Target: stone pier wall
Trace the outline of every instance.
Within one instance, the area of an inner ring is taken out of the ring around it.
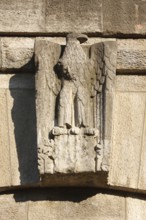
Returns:
[[[146,220],[146,164],[145,160],[146,152],[146,14],[146,0],[123,0],[119,1],[109,0],[72,0],[68,1],[64,0],[13,0],[1,0],[0,3],[0,164],[0,220],[16,220],[20,219],[25,220],[92,220],[96,219],[103,220]],[[104,173],[98,173],[99,184],[91,184],[88,181],[88,188],[84,183],[84,179],[74,187],[70,179],[64,183],[64,176],[55,177],[54,179],[50,176],[49,182],[41,182],[38,169],[37,142],[38,135],[37,130],[36,86],[35,81],[35,76],[37,69],[35,58],[35,47],[37,39],[42,39],[62,45],[65,45],[65,36],[71,32],[78,32],[87,34],[89,38],[87,42],[83,44],[83,47],[92,44],[107,41],[112,41],[117,42],[117,62],[113,108],[112,145],[111,144],[109,171]]]

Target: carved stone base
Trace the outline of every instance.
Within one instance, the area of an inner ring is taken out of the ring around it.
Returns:
[[[95,172],[96,162],[96,151],[97,139],[93,136],[89,136],[80,134],[78,135],[65,135],[55,136],[54,141],[55,156],[54,159],[54,172],[61,173],[69,173],[90,172]]]
[[[66,174],[73,173],[71,174],[80,173],[95,172],[101,168],[102,158],[102,150],[103,150],[101,146],[97,144],[98,142],[98,130],[94,128],[80,128],[76,127],[69,129],[57,127],[54,127],[51,132],[51,134],[53,139],[49,140],[43,148],[38,151],[39,161],[39,169],[41,174],[51,174],[62,173]]]
[[[66,135],[87,135],[97,137],[99,136],[99,132],[98,129],[92,128],[83,128],[73,127],[70,129],[58,127],[54,127],[51,132],[53,136]]]
[[[101,187],[107,188],[107,174],[109,173],[100,171],[101,172],[95,173],[91,172],[83,173],[78,173],[58,174],[47,174],[41,175],[41,179],[40,186],[45,187],[45,186],[54,187],[60,187],[65,186],[70,187],[74,186],[83,187]]]

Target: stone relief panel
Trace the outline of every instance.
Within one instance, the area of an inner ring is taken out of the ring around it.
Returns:
[[[36,96],[37,116],[38,150],[38,156],[39,170],[41,175],[48,174],[57,174],[62,173],[66,174],[83,173],[95,173],[98,171],[108,171],[112,121],[112,108],[114,92],[114,84],[116,72],[117,50],[117,46],[115,41],[107,41],[90,45],[84,45],[83,43],[88,40],[87,35],[72,33],[67,35],[66,40],[66,45],[64,46],[49,41],[45,39],[37,38],[35,45],[35,60],[37,68],[36,79],[36,88],[37,92]]]

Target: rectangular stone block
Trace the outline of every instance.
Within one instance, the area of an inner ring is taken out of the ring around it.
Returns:
[[[83,1],[79,0],[66,2],[65,0],[60,1],[58,0],[35,0],[37,1],[29,0],[25,1],[19,0],[14,1],[16,2],[1,0],[0,7],[0,33],[18,34],[22,35],[28,35],[32,34],[35,35],[39,33],[52,34],[62,34],[73,31],[80,32],[86,32],[92,34],[114,35],[125,34],[142,35],[146,33],[146,29],[145,25],[146,21],[145,15],[146,11],[146,2],[139,0],[130,0],[128,1],[124,0],[120,1],[104,0],[85,0]]]
[[[12,0],[2,0],[0,3],[0,32],[3,33],[24,33],[33,33],[40,32],[44,31],[44,19],[45,13],[44,14],[45,5],[44,7],[45,1],[43,0],[35,0],[37,1],[30,0],[26,0],[25,2],[22,0],[10,1]]]
[[[145,25],[146,21],[145,15],[146,11],[146,3],[145,1],[137,0],[125,0],[117,1],[107,0],[103,0],[103,32],[109,34],[144,34],[146,33],[146,29]]]
[[[20,72],[29,72],[34,70],[34,55],[33,57],[34,51],[34,39],[32,38],[19,38],[13,37],[15,38],[1,38],[1,51],[2,55],[0,58],[2,59],[1,62],[2,63],[1,67],[2,71],[18,70]]]
[[[117,92],[125,92],[129,93],[130,92],[145,93],[146,91],[146,75],[118,75],[116,78],[116,88],[115,88]]]
[[[0,133],[1,149],[2,151],[0,155],[2,161],[4,165],[1,167],[0,172],[5,173],[1,179],[2,183],[0,186],[21,185],[35,183],[39,181],[37,165],[37,145],[36,140],[37,136],[36,131],[36,123],[35,102],[34,79],[34,75],[19,75],[0,75],[0,94],[2,99],[0,103],[1,107],[0,109],[1,113],[1,126]]]
[[[45,0],[38,0],[34,2],[33,0],[29,1],[25,1],[25,4],[22,0],[18,0],[13,3],[10,1],[2,0],[0,4],[0,22],[1,26],[0,31],[2,33],[18,33],[25,34],[34,33],[32,34],[41,33],[61,33],[74,31],[85,32],[90,32],[94,33],[102,31],[102,1],[96,0],[92,1],[86,0],[83,2],[80,0],[75,1],[71,0],[70,2],[54,0],[49,1]]]
[[[141,145],[143,137],[143,127],[145,115],[146,92],[141,92],[136,90],[139,89],[139,91],[141,87],[139,83],[143,84],[142,80],[140,81],[139,77],[135,75],[135,81],[137,78],[137,82],[134,83],[140,86],[134,90],[130,90],[133,86],[133,82],[131,76],[124,76],[120,76],[120,83],[124,85],[122,91],[117,91],[116,93],[114,105],[113,140],[112,150],[111,155],[111,160],[109,176],[109,184],[113,186],[118,186],[132,188],[137,189],[139,177],[140,164],[141,156]],[[146,78],[143,77],[143,80],[146,80]],[[130,84],[132,86],[126,86]],[[131,83],[129,82],[131,78]],[[118,76],[117,80],[118,82]]]
[[[0,37],[0,70],[2,67],[2,39]]]
[[[130,72],[139,72],[137,71],[145,72],[146,66],[146,40],[142,39],[136,40],[132,40],[129,39],[125,40],[119,40],[117,41],[118,45],[118,51],[117,58],[118,56],[117,65],[117,71],[122,73],[122,75],[125,71],[125,73]]]
[[[76,190],[76,193],[73,189],[72,192],[73,193],[66,191],[64,192],[63,196],[58,192],[59,197],[61,201],[58,201],[58,197],[54,197],[52,192],[51,199],[52,200],[53,197],[55,201],[51,201],[47,198],[48,200],[46,202],[44,194],[41,195],[43,199],[40,201],[30,202],[29,205],[29,210],[28,219],[31,220],[44,220],[49,219],[54,220],[58,219],[65,220],[71,219],[69,220],[80,220],[84,219],[89,220],[98,220],[96,219],[105,220],[121,220],[125,219],[125,201],[124,197],[121,197],[103,194],[98,194],[98,193],[86,199],[83,199],[79,202],[74,202],[70,199],[74,197],[74,201],[76,201],[75,197],[76,198],[79,198],[80,194],[80,192]],[[73,194],[73,197],[67,196],[68,197],[65,196],[66,192],[68,192],[67,195]]]
[[[54,172],[61,173],[74,173],[95,172],[95,161],[96,153],[94,147],[95,149],[95,137],[88,137],[88,138],[82,135],[74,135],[70,136],[66,135],[62,135],[62,136],[55,137],[55,147]]]
[[[145,220],[146,214],[146,204],[145,200],[140,197],[138,198],[133,198],[127,197],[126,200],[126,219],[129,220]]]
[[[38,174],[37,163],[37,150],[36,146],[37,146],[36,140],[37,136],[36,129],[36,124],[35,101],[35,97],[34,90],[24,89],[12,89],[7,92],[8,104],[9,129],[10,140],[11,164],[12,185],[21,185],[35,183],[39,180]]]
[[[138,189],[141,190],[146,190],[146,158],[145,160],[146,156],[146,106],[145,108],[145,112],[143,124],[142,142],[141,145],[141,155],[140,159],[139,172]]]
[[[69,2],[56,0],[52,0],[50,1],[46,1],[46,32],[55,32],[59,33],[64,32],[85,32],[89,33],[90,32],[94,33],[103,31],[102,30],[102,1],[100,0],[87,0],[81,1],[83,0],[79,0],[73,1],[75,0],[70,0]]]
[[[19,202],[15,201],[13,197],[15,196],[12,194],[9,195],[1,195],[0,198],[0,219],[3,220],[25,220],[29,219],[27,217],[28,207],[27,203],[23,202]]]
[[[10,155],[10,142],[9,137],[8,122],[7,101],[6,90],[4,89],[0,89],[0,159],[1,163],[0,170],[0,187],[9,186],[11,185],[11,172]]]

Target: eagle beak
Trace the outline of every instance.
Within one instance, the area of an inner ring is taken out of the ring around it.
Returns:
[[[88,40],[88,36],[84,34],[79,34],[77,37],[77,41],[78,39],[81,44],[87,41]]]

